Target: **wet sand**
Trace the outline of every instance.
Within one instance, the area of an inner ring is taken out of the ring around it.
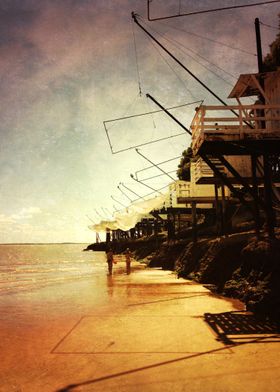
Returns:
[[[263,327],[244,324],[243,306],[240,302],[214,296],[202,285],[181,279],[169,271],[147,269],[135,262],[132,267],[133,272],[128,277],[124,272],[124,264],[118,263],[118,269],[112,277],[108,277],[105,270],[103,275],[17,294],[0,296],[1,323],[0,328],[1,361],[0,366],[1,378],[0,391],[46,392],[65,391],[115,391],[132,392],[137,391],[240,392],[280,391],[280,367],[279,362],[280,336]],[[227,328],[226,342],[220,331],[212,328],[217,320]],[[232,318],[239,316],[241,323],[232,326]]]

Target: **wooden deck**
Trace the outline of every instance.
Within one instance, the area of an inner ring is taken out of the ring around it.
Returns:
[[[231,106],[201,106],[197,111],[191,125],[192,135],[192,147],[195,155],[218,153],[225,155],[247,155],[255,152],[261,154],[268,152],[271,153],[279,153],[280,147],[280,105],[233,105]]]

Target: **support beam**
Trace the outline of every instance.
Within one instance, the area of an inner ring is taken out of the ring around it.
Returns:
[[[197,223],[196,206],[196,202],[193,201],[191,204],[192,210],[192,226],[193,242],[196,243],[197,241]]]
[[[257,167],[258,157],[256,154],[252,154],[251,157],[251,165],[252,175],[253,189],[256,194],[257,194],[258,190],[257,181]],[[259,206],[256,200],[257,199],[254,199],[255,219],[255,230],[257,239],[260,239],[260,230],[261,226],[260,219],[260,213]]]
[[[216,156],[220,161],[229,171],[240,183],[244,188],[261,207],[265,209],[266,207],[263,201],[259,198],[257,194],[250,186],[245,179],[241,177],[241,176],[225,158],[224,156],[220,155],[217,154]]]
[[[219,205],[218,188],[218,184],[215,183],[214,185],[215,195],[215,203],[216,219],[216,225],[217,235],[221,234],[220,233],[220,227],[219,220],[220,216]]]
[[[265,202],[266,206],[265,210],[266,216],[266,230],[270,239],[274,239],[275,237],[275,233],[274,229],[275,223],[275,218],[272,201],[272,172],[268,154],[263,155],[264,171],[264,182]]]
[[[223,183],[221,186],[222,201],[221,206],[221,231],[222,235],[227,235],[226,223],[225,214],[226,209],[225,200],[225,188]]]
[[[243,204],[250,210],[253,215],[254,215],[254,211],[252,209],[250,205],[245,199],[243,195],[237,190],[235,189],[227,177],[219,171],[215,165],[211,162],[211,159],[204,154],[203,154],[199,156],[203,157],[202,158],[208,165],[212,170],[217,177],[229,188],[233,195],[235,195],[240,201]]]

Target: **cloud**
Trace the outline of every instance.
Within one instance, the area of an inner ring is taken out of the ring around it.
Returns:
[[[37,214],[41,213],[41,209],[37,207],[26,207],[28,208],[23,208],[16,214],[12,214],[11,217],[14,221],[19,221],[29,219],[31,219],[35,216],[33,215],[39,215]]]
[[[4,214],[0,214],[0,226],[1,226],[7,225],[15,223],[15,219],[11,216],[8,216]]]

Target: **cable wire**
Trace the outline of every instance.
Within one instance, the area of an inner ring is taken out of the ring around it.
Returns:
[[[264,26],[267,27],[271,28],[275,30],[279,31],[280,28],[278,26],[278,28],[274,26],[269,25],[260,21],[259,23]]]
[[[171,28],[178,31],[183,32],[190,35],[218,44],[225,47],[229,48],[233,50],[239,51],[243,53],[248,54],[255,57],[257,56],[257,54],[250,52],[247,51],[243,49],[229,45],[220,41],[214,40],[215,39],[205,37],[195,33],[191,32],[185,30],[174,26],[168,25],[166,23],[158,22],[160,25]]]
[[[120,118],[120,119],[125,118],[130,118],[130,116],[126,116],[127,112],[128,113],[135,103],[139,95],[139,93],[137,93],[137,94],[130,104],[127,107],[123,113],[123,114]],[[112,124],[109,128],[108,126],[108,130],[114,127],[115,125],[116,124]],[[110,121],[104,121],[107,122],[114,122],[109,120]]]
[[[229,10],[234,9],[251,7],[275,3],[279,3],[280,1],[280,0],[269,0],[271,1],[266,1],[248,4],[239,5],[233,6],[223,7],[212,9],[205,10],[192,12],[188,13],[171,15],[169,16],[154,18],[148,18],[149,21],[154,21],[158,20],[169,19],[182,16],[198,15],[199,14],[215,12]],[[149,5],[150,1],[148,0],[148,15],[150,15]]]
[[[158,163],[156,164],[159,165],[169,162],[170,162],[174,160],[176,160],[183,157],[182,156],[182,155],[169,159]],[[151,168],[154,168],[154,165],[152,165],[150,166],[145,168],[137,171],[135,172],[136,178],[137,176],[140,172],[145,171]]]
[[[131,22],[132,24],[133,39],[134,45],[135,56],[136,68],[138,80],[139,96],[142,96],[141,85],[141,81],[139,69],[138,60],[137,47],[136,43],[135,30],[133,22]]]
[[[161,109],[157,109],[159,110],[156,110],[148,112],[136,114],[128,116],[121,117],[109,120],[102,121],[105,123],[109,123],[122,120],[128,119],[136,117],[139,117],[156,113],[163,112],[163,110]],[[203,102],[202,100],[199,100],[195,101],[179,105],[178,105],[171,107],[165,109],[167,110],[171,110],[191,105],[196,104]]]
[[[168,61],[163,55],[154,43],[151,40],[151,43],[155,49],[162,59],[176,76],[180,82],[184,85],[185,88],[189,93],[193,99],[197,99],[189,89],[187,88],[186,83],[179,75],[171,65]]]
[[[236,79],[236,77],[217,65],[211,62],[191,49],[180,43],[176,40],[165,37],[164,34],[161,33],[157,31],[152,28],[149,29],[156,33],[165,40],[169,42],[175,46],[180,51],[188,56],[196,62],[201,66],[213,74],[218,78],[222,80],[227,84],[233,87],[233,84],[228,81],[222,77],[205,65],[200,62],[188,53],[187,53],[182,49],[177,45],[179,45],[192,52],[197,56],[201,58],[205,61],[214,66],[218,69],[227,74],[233,78]]]
[[[155,175],[147,178],[141,179],[141,181],[145,181],[159,177],[166,175],[162,173],[162,174]],[[174,170],[166,172],[167,174],[176,173],[177,171],[178,170]]]

